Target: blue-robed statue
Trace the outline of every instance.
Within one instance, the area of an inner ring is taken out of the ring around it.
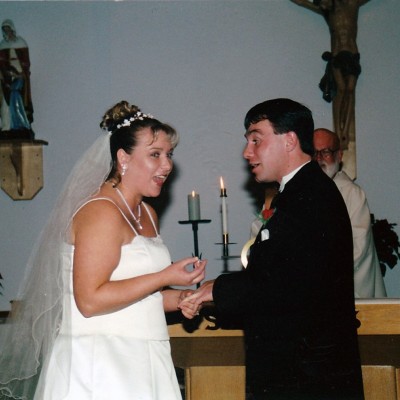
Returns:
[[[2,22],[1,28],[2,28],[3,39],[0,43],[0,78],[1,82],[0,101],[1,121],[0,138],[13,139],[33,139],[34,135],[31,126],[33,119],[33,108],[31,99],[30,84],[30,67],[29,50],[26,41],[17,35],[13,22],[7,19]]]

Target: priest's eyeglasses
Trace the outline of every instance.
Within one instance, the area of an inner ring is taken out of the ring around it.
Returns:
[[[333,157],[333,156],[338,150],[339,149],[334,150],[329,148],[325,148],[323,149],[314,151],[314,159],[318,159],[320,157],[324,159],[328,159]]]

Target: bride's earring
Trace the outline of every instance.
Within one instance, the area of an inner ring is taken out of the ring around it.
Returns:
[[[127,166],[128,165],[124,164],[122,166],[121,176],[124,176],[127,170]]]

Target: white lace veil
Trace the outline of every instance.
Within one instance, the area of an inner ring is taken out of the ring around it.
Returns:
[[[63,294],[69,283],[69,276],[64,276],[62,268],[62,250],[67,240],[66,235],[68,227],[76,210],[93,194],[97,191],[109,174],[111,167],[111,158],[109,140],[111,134],[103,134],[86,152],[74,167],[61,192],[53,210],[31,253],[18,297],[18,302],[7,322],[0,330],[1,339],[0,362],[0,397],[32,400],[36,389],[35,399],[41,399],[42,385],[37,383],[41,370],[46,370],[46,366],[62,320],[70,325],[70,311],[63,307]],[[68,391],[69,383],[66,378],[65,385],[59,388],[60,397]]]

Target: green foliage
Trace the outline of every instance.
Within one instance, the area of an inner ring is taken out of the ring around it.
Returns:
[[[400,258],[400,245],[399,238],[394,229],[397,224],[388,222],[387,219],[380,220],[376,220],[372,217],[372,228],[375,245],[383,277],[385,275],[387,266],[391,269],[395,267],[397,263]]]

